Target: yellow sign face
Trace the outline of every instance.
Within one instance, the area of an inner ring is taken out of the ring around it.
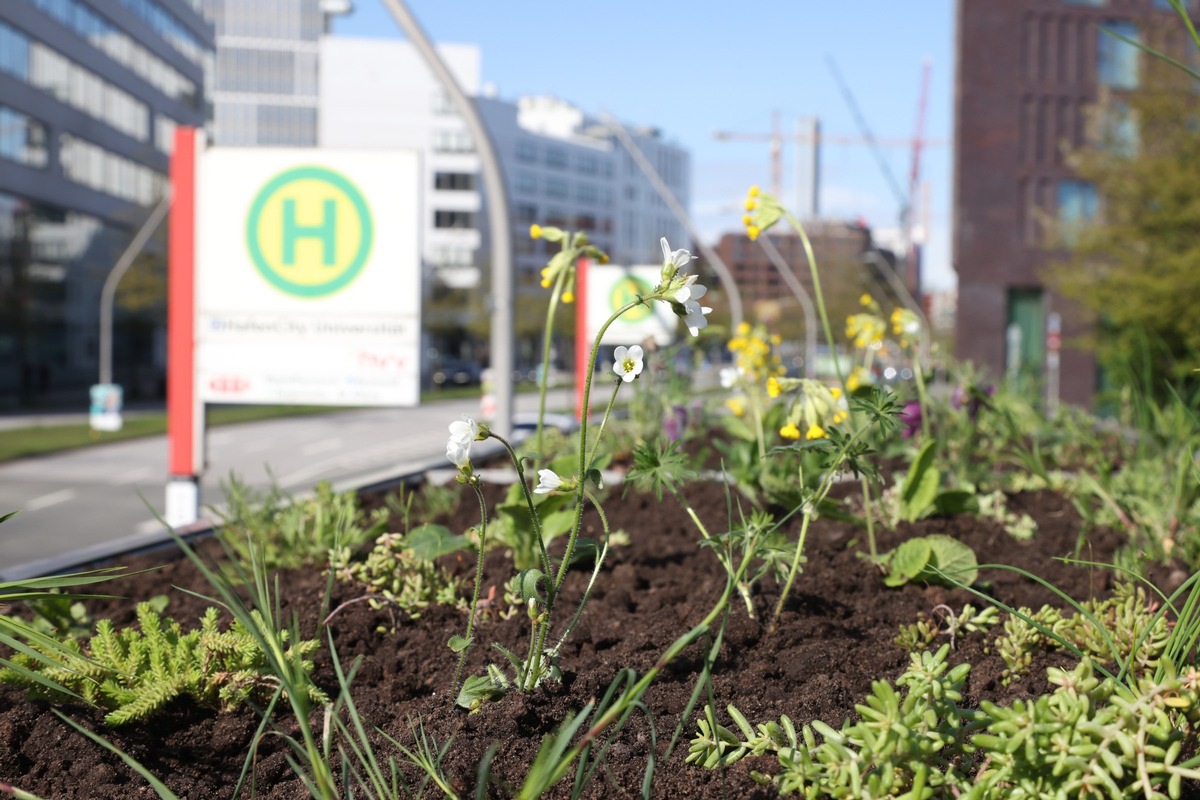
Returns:
[[[251,259],[259,273],[276,288],[295,296],[313,298],[331,294],[345,287],[362,270],[370,251],[373,233],[370,211],[360,191],[342,175],[319,166],[304,166],[289,169],[271,179],[256,195],[247,218],[246,237]]]
[[[630,275],[622,278],[615,283],[610,293],[609,303],[611,311],[615,312],[638,297],[650,294],[654,290],[646,282],[637,277]],[[640,322],[647,318],[653,313],[651,308],[645,303],[632,308],[622,316],[627,322]]]

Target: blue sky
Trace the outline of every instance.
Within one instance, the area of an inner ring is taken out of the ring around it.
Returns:
[[[629,124],[654,125],[691,152],[694,166],[691,210],[701,230],[711,238],[740,226],[740,203],[749,184],[770,185],[768,142],[725,142],[714,139],[714,130],[768,134],[776,111],[787,134],[801,116],[818,116],[825,135],[859,137],[859,129],[827,62],[834,59],[876,138],[909,139],[915,131],[923,59],[932,62],[924,136],[939,143],[923,148],[920,179],[927,184],[929,236],[925,259],[926,289],[954,286],[950,257],[951,158],[954,9],[953,0],[785,0],[733,3],[701,3],[678,0],[616,0],[583,3],[542,0],[408,0],[409,7],[434,42],[473,43],[481,48],[483,82],[495,84],[502,99],[547,92],[592,112],[607,111]],[[874,229],[896,226],[900,205],[871,150],[863,144],[826,144],[821,154],[821,210],[824,217],[866,220]],[[346,36],[403,37],[380,0],[354,0],[355,12],[334,22],[333,33]],[[883,147],[886,162],[902,189],[908,186],[912,151],[906,146]],[[785,143],[783,157],[783,196],[790,201],[794,193],[795,148]]]

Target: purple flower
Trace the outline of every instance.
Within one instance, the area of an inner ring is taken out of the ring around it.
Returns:
[[[996,388],[993,384],[983,388],[976,385],[960,385],[955,388],[951,396],[951,405],[954,409],[959,410],[966,408],[969,420],[975,421],[981,408],[987,404],[987,399],[995,394]]]
[[[922,409],[921,404],[917,401],[911,401],[906,404],[898,415],[900,420],[904,426],[902,433],[902,438],[906,439],[910,438],[920,431],[922,422]]]
[[[680,405],[676,405],[664,415],[663,427],[664,433],[671,442],[677,441],[682,437],[688,421],[688,413],[686,407]]]

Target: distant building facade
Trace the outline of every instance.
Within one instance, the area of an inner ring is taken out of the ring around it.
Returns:
[[[326,31],[329,15],[350,10],[349,0],[194,0],[215,28],[216,61],[212,79],[212,143],[218,146],[316,146],[318,136],[318,104],[319,40]]]
[[[461,334],[487,316],[480,307],[458,302],[437,306],[437,296],[458,291],[476,291],[487,284],[489,234],[478,152],[464,120],[411,45],[405,41],[326,37],[321,44],[319,144],[330,147],[396,147],[420,150],[424,164],[421,248],[426,296],[426,327],[445,332],[429,345],[433,350],[460,350],[464,345]],[[442,44],[437,49],[464,90],[474,100],[495,147],[505,179],[512,220],[518,311],[524,298],[546,296],[538,284],[540,273],[557,245],[529,238],[531,223],[583,231],[617,263],[655,263],[662,259],[658,239],[665,235],[674,247],[690,247],[687,235],[634,162],[598,121],[557,97],[525,97],[514,102],[490,97],[482,84],[480,52],[474,45]],[[629,132],[684,208],[690,198],[690,157],[685,150],[669,142],[656,130],[637,128]],[[521,348],[522,327],[541,330],[542,320],[518,313],[518,344]]]
[[[959,279],[955,356],[987,367],[995,374],[1018,374],[1040,382],[1045,374],[1048,326],[1054,314],[1062,319],[1061,398],[1069,402],[1089,404],[1097,388],[1098,370],[1092,353],[1070,347],[1073,337],[1090,331],[1090,323],[1043,284],[1039,271],[1055,256],[1046,221],[1066,225],[1087,223],[1102,207],[1094,186],[1074,176],[1064,157],[1064,148],[1078,148],[1086,142],[1086,110],[1105,92],[1117,97],[1139,85],[1139,55],[1137,49],[1109,35],[1105,29],[1136,41],[1149,25],[1169,23],[1174,12],[1165,0],[957,0],[953,262]]]
[[[29,404],[66,400],[86,404],[86,387],[97,379],[100,288],[117,259],[165,191],[169,156],[176,125],[202,126],[206,120],[205,77],[213,58],[213,31],[192,1],[180,0],[6,0],[0,4],[0,405]],[[134,315],[117,313],[114,376],[133,395],[158,392],[163,362],[160,337],[162,305]]]

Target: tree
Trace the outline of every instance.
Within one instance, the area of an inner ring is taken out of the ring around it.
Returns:
[[[1135,364],[1140,375],[1148,367],[1156,380],[1184,378],[1200,364],[1200,328],[1195,318],[1200,292],[1200,93],[1196,78],[1165,60],[1143,55],[1138,88],[1124,94],[1104,93],[1089,113],[1089,144],[1067,154],[1067,161],[1080,178],[1095,185],[1101,208],[1093,221],[1081,228],[1059,217],[1055,228],[1066,256],[1049,267],[1046,281],[1065,297],[1077,302],[1099,321],[1095,343],[1098,356],[1107,368],[1126,371]],[[1178,30],[1147,31],[1144,40],[1181,61],[1196,63],[1194,44],[1183,45]],[[1152,364],[1137,363],[1150,351],[1155,353]]]

